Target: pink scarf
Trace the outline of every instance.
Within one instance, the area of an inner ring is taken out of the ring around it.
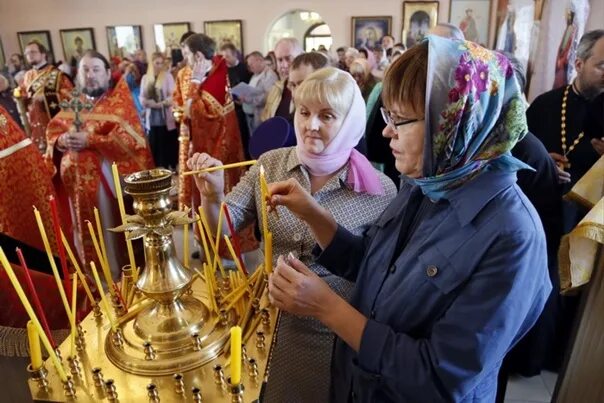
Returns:
[[[303,140],[300,134],[296,132],[297,143],[296,152],[299,160],[309,171],[313,176],[325,176],[333,173],[343,167],[346,163],[350,161],[347,182],[355,192],[363,192],[373,195],[384,195],[385,193],[378,174],[366,157],[354,149],[364,134],[366,122],[366,107],[359,88],[355,83],[352,104],[338,133],[327,146],[321,154],[310,153],[303,148]],[[349,80],[354,81],[351,75]]]

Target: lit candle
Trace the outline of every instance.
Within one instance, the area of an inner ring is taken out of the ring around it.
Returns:
[[[92,239],[94,248],[97,254],[107,285],[110,293],[113,297],[114,292],[113,285],[113,281],[109,267],[105,264],[105,260],[101,252],[94,229],[91,222],[87,220],[87,225]]]
[[[96,231],[97,231],[100,248],[104,261],[105,266],[109,267],[107,251],[105,245],[102,223],[99,213],[98,209],[94,206],[94,212],[96,227]]]
[[[51,211],[51,217],[55,234],[55,238],[57,243],[57,248],[59,255],[64,280],[65,279],[69,278],[69,272],[66,259],[65,252],[62,242],[60,240],[60,236],[61,230],[57,204],[55,198],[51,195],[49,198],[49,203]]]
[[[28,337],[32,369],[35,371],[39,369],[43,364],[41,348],[40,341],[40,337],[33,322],[31,320],[27,322],[27,333]]]
[[[32,321],[45,348],[48,352],[53,363],[62,382],[67,382],[67,377],[65,371],[52,346],[48,338],[42,329],[41,325],[18,280],[1,246],[0,248],[0,263],[4,268],[10,281],[13,286],[31,321]]]
[[[126,215],[123,198],[121,187],[120,178],[117,165],[114,161],[112,167],[112,171],[114,183],[115,190],[118,203],[118,206],[122,222],[122,225],[126,223],[125,221]],[[126,239],[126,243],[130,266],[133,270],[133,280],[136,283],[138,279],[138,274],[134,270],[136,266],[132,244],[131,240]]]
[[[71,322],[71,313],[68,302],[62,282],[51,251],[49,243],[39,211],[34,207],[34,213],[35,217],[42,239],[47,255],[51,268],[53,272],[59,293],[68,318]],[[67,278],[64,280],[68,280]]]
[[[184,267],[189,268],[189,224],[185,223],[184,227],[183,242],[183,261]],[[186,205],[185,207],[184,206],[185,210],[187,209]]]
[[[40,318],[41,323],[45,332],[49,339],[54,350],[56,348],[56,344],[53,338],[43,309],[38,295],[33,283],[29,270],[24,257],[20,249],[16,247],[16,252],[17,254],[24,273],[26,282],[32,296],[33,303],[38,314]]]
[[[231,385],[239,385],[241,382],[241,363],[242,331],[241,327],[237,326],[233,326],[230,331],[231,339],[231,345],[230,349],[231,355],[231,360],[230,364],[231,370]]]
[[[71,356],[75,358],[76,350],[75,345],[77,332],[76,323],[76,317],[77,307],[76,309],[77,301],[77,281],[78,277],[74,273],[73,277],[72,292],[72,302],[71,309],[72,313],[71,322]]]
[[[105,314],[107,318],[110,323],[113,330],[116,331],[116,325],[111,314],[108,303],[107,302],[106,295],[103,288],[94,262],[91,260],[90,264],[95,282],[97,286],[99,293],[101,297],[101,302],[103,309],[104,307]]]
[[[264,236],[269,232],[268,223],[267,202],[268,192],[265,175],[265,171],[262,165],[260,167],[260,180],[261,202],[261,213],[262,231]]]
[[[238,270],[244,277],[246,275],[245,274],[242,267],[238,257],[228,236],[229,235],[224,235],[225,242]]]
[[[70,260],[75,269],[81,283],[92,305],[96,305],[96,302],[89,287],[87,283],[86,278],[81,270],[78,262],[74,255],[68,242],[63,232],[61,230],[61,237],[63,245],[64,245]]]

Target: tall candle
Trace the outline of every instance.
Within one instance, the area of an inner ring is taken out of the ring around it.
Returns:
[[[91,222],[87,220],[87,225],[92,239],[94,248],[97,254],[98,259],[102,269],[109,291],[112,296],[114,295],[113,280],[109,268],[106,264],[105,260],[101,252],[94,229]]]
[[[32,296],[33,303],[36,310],[40,318],[41,323],[45,332],[49,339],[54,350],[56,348],[56,344],[53,338],[43,309],[38,295],[33,283],[29,270],[24,257],[20,249],[16,247],[16,252],[17,254],[24,273],[26,282]]]
[[[118,206],[122,222],[122,225],[126,223],[125,221],[126,215],[122,192],[121,187],[120,178],[116,162],[113,162],[112,167],[112,171],[116,196],[118,202]],[[131,240],[126,239],[127,252],[128,254],[130,265],[133,271],[133,281],[136,283],[138,279],[138,274],[133,270],[137,267],[135,261],[133,249]]]
[[[75,269],[81,283],[92,305],[96,305],[96,302],[89,287],[87,283],[86,278],[83,273],[76,258],[75,257],[63,232],[61,230],[61,238],[66,250],[70,260]]]
[[[225,242],[233,260],[234,260],[236,267],[240,273],[244,276],[245,276],[245,274],[242,267],[238,257],[228,236],[229,235],[224,235]]]
[[[208,242],[212,249],[214,256],[218,255],[218,251],[215,247],[215,244],[211,242],[212,234],[208,223],[202,208],[199,205],[199,211],[201,220],[204,228],[208,237]],[[223,277],[226,277],[226,273],[223,266],[220,258],[214,261],[217,262],[219,268]],[[208,256],[207,261],[210,262],[209,258]]]
[[[77,301],[77,280],[78,278],[76,274],[73,275],[72,294],[72,302],[71,309],[72,313],[71,322],[71,356],[75,358],[76,350],[75,346],[77,331],[76,323]]]
[[[10,281],[13,286],[31,321],[32,321],[45,348],[48,352],[53,363],[62,382],[67,382],[67,377],[65,371],[52,346],[48,338],[42,329],[41,325],[18,280],[1,246],[0,248],[0,263],[4,268]]]
[[[210,257],[209,250],[207,242],[205,229],[201,219],[200,218],[197,222],[198,228],[204,251],[204,257],[207,262],[211,261],[210,260]],[[201,207],[200,205],[199,210],[201,213]]]
[[[212,270],[215,271],[217,266],[218,262],[221,258],[218,252],[219,250],[219,246],[222,232],[223,214],[223,210],[222,206],[224,205],[224,201],[220,206],[219,212],[215,242],[214,251],[216,252],[214,256],[214,262],[212,266]]]
[[[94,262],[91,260],[90,264],[95,282],[99,291],[101,298],[101,303],[106,315],[108,320],[110,323],[113,330],[116,330],[116,325],[111,314],[104,290],[101,282]]]
[[[59,293],[68,318],[71,322],[71,313],[68,302],[62,282],[51,251],[49,243],[39,211],[34,207],[34,213],[35,217],[49,261],[51,268],[53,272]],[[68,281],[68,278],[64,279]]]
[[[264,240],[264,255],[265,261],[264,263],[265,269],[268,274],[272,273],[272,258],[273,260],[272,251],[272,233],[268,232]]]
[[[229,228],[229,231],[231,236],[234,249],[244,272],[247,276],[248,272],[244,263],[241,257],[241,248],[239,242],[239,237],[234,228],[227,204],[225,203],[222,204],[225,216],[225,219]]]
[[[51,195],[49,198],[49,203],[51,211],[51,217],[53,224],[54,231],[57,244],[57,248],[58,252],[64,279],[69,278],[69,272],[66,259],[65,252],[62,242],[60,240],[60,235],[61,231],[60,227],[60,223],[57,204],[55,198]]]
[[[233,326],[230,331],[231,339],[231,345],[230,349],[231,355],[231,360],[230,364],[231,370],[231,385],[239,385],[241,382],[241,366],[242,360],[241,356],[242,344],[242,331],[241,327],[237,326]]]
[[[262,227],[261,229],[264,236],[268,233],[269,229],[268,226],[268,222],[267,201],[268,191],[266,183],[265,172],[263,167],[261,164],[260,169],[260,181],[261,203],[261,217]]]
[[[183,240],[183,261],[184,267],[189,268],[189,224],[185,223],[184,227]],[[185,209],[187,208],[185,205]]]
[[[31,366],[34,371],[40,369],[43,363],[40,341],[40,337],[33,322],[31,320],[27,322],[27,332],[30,352],[31,362]]]
[[[105,266],[109,267],[107,251],[105,245],[102,223],[98,209],[94,206],[94,213],[97,233],[100,247],[104,261]]]

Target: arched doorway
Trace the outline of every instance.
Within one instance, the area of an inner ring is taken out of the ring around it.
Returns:
[[[265,46],[267,51],[272,50],[279,39],[286,37],[293,37],[299,40],[304,49],[309,52],[312,48],[317,49],[319,45],[323,44],[328,49],[332,42],[331,32],[328,26],[319,14],[313,11],[303,10],[291,10],[280,17],[270,26],[265,38]]]

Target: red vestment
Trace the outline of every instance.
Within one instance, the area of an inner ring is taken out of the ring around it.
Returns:
[[[31,128],[31,133],[32,139],[37,145],[44,141],[47,126],[49,122],[60,110],[59,103],[64,100],[70,98],[73,85],[69,78],[57,68],[50,64],[47,65],[40,69],[32,69],[26,72],[23,81],[21,89],[27,105],[28,113],[28,118]]]
[[[193,177],[181,175],[188,170],[183,162],[194,152],[206,153],[226,164],[244,161],[244,155],[235,107],[229,91],[228,68],[223,56],[215,56],[212,60],[213,66],[205,80],[200,84],[191,83],[191,68],[187,66],[180,71],[177,76],[177,83],[173,99],[177,108],[184,108],[190,100],[190,116],[182,123],[187,125],[190,133],[190,147],[183,146],[183,130],[181,130],[181,146],[179,152],[179,208],[186,206],[192,206],[195,210],[200,203],[198,191],[192,191],[195,187]],[[240,178],[245,172],[245,168],[225,169],[225,192],[228,193],[238,182]],[[240,233],[242,239],[242,251],[248,251],[254,249],[257,245],[253,235],[252,226]],[[221,250],[221,255],[231,257],[226,250]]]
[[[3,179],[0,185],[0,233],[32,247],[43,251],[44,247],[32,208],[34,204],[39,211],[54,254],[56,255],[56,242],[52,224],[50,208],[48,200],[49,196],[56,196],[51,179],[52,173],[31,139],[27,138],[18,124],[11,118],[9,113],[0,106],[0,175]],[[25,328],[28,317],[4,270],[0,267],[0,343],[0,355],[11,356],[15,355],[27,356],[27,340]],[[30,272],[34,286],[39,296],[51,330],[66,329],[70,326],[59,295],[54,277],[30,267]],[[78,315],[81,319],[89,309],[89,304],[82,289],[78,289],[82,297],[78,299]],[[23,268],[17,264],[12,265],[31,303],[31,295],[24,279]],[[28,260],[27,250],[24,250],[25,259]],[[7,255],[14,251],[4,250]],[[64,228],[66,220],[61,220]]]
[[[95,222],[93,208],[99,206],[100,192],[114,201],[114,214],[119,215],[112,187],[113,180],[109,169],[104,172],[102,166],[116,162],[121,176],[142,170],[149,169],[153,166],[152,158],[144,132],[126,81],[121,79],[114,89],[107,92],[94,102],[93,110],[81,113],[83,124],[81,130],[89,133],[87,148],[80,151],[67,150],[63,153],[56,147],[59,136],[72,129],[75,113],[62,111],[50,121],[47,131],[47,158],[58,166],[59,177],[54,177],[60,198],[69,200],[74,218],[74,241],[81,259],[86,262],[93,260],[98,261],[85,221]]]

